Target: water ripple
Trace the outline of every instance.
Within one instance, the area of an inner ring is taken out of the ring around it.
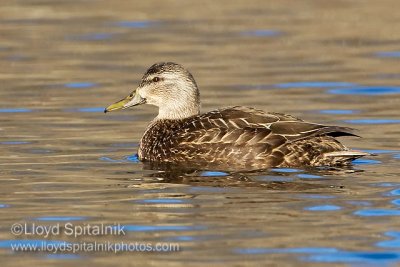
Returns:
[[[273,37],[278,36],[282,34],[282,32],[275,30],[265,29],[261,29],[259,30],[254,30],[242,31],[240,34],[244,36],[248,36],[265,37]]]
[[[385,236],[391,237],[395,239],[390,240],[386,240],[376,243],[376,246],[380,247],[389,248],[400,248],[400,232],[396,231],[387,231],[389,232],[385,232]]]
[[[24,108],[2,108],[1,110],[0,108],[0,113],[25,113],[34,111],[32,109]]]
[[[312,206],[304,208],[304,210],[313,211],[336,211],[342,209],[340,206],[334,205],[318,205],[316,206]]]
[[[2,141],[4,142],[0,142],[0,144],[5,145],[16,145],[27,144],[31,144],[31,142],[25,141]]]
[[[398,188],[393,190],[392,190],[387,194],[385,195],[390,196],[400,196],[400,188]]]
[[[364,252],[341,251],[337,253],[332,253],[316,255],[312,255],[304,258],[305,260],[310,261],[316,262],[337,263],[366,263],[375,264],[385,262],[396,261],[400,259],[400,252],[368,252],[370,251]]]
[[[190,202],[189,200],[185,199],[180,199],[162,198],[158,198],[156,199],[144,199],[135,201],[136,203],[149,204],[185,204]]]
[[[357,110],[336,110],[332,109],[334,110],[320,110],[319,112],[322,114],[339,115],[345,115],[359,113],[359,111]]]
[[[65,82],[64,87],[69,88],[89,88],[97,86],[97,84],[92,82],[69,82],[71,83],[66,83]]]
[[[397,206],[400,206],[400,199],[395,199],[391,201],[391,203]]]
[[[347,82],[341,82],[321,81],[301,81],[299,82],[292,82],[276,84],[274,86],[278,88],[321,88],[340,87],[345,87],[356,86],[356,84]]]
[[[327,195],[313,194],[302,194],[300,195],[299,196],[299,197],[309,199],[332,199],[337,197],[334,196]],[[314,207],[316,207],[315,205]]]
[[[340,250],[336,248],[324,247],[300,247],[296,248],[242,248],[234,249],[234,253],[241,254],[310,254],[300,258],[306,261],[317,262],[344,263],[378,263],[393,261],[397,261],[400,257],[400,252],[395,252],[385,251],[381,252],[361,251],[352,251]]]
[[[378,57],[385,58],[400,58],[400,51],[383,51],[379,52],[376,53],[374,54]]]
[[[352,163],[356,165],[370,165],[383,163],[381,161],[368,159],[362,158],[358,158],[360,159],[353,160]]]
[[[354,86],[356,87],[342,88],[337,88],[328,90],[328,93],[332,94],[353,95],[364,95],[371,96],[380,95],[395,94],[399,94],[400,92],[400,87],[388,86]]]
[[[228,174],[229,173],[218,171],[205,171],[201,173],[200,176],[206,177],[227,176]]]
[[[144,20],[142,21],[121,21],[113,23],[114,26],[125,28],[138,28],[136,29],[147,28],[152,27],[157,25],[161,23],[158,21],[154,21]]]
[[[316,179],[323,178],[322,176],[309,174],[298,174],[297,177],[304,179]]]
[[[100,157],[99,159],[103,161],[111,162],[116,163],[123,163],[130,162],[139,163],[140,161],[138,157],[138,154],[135,154],[126,156],[122,159],[114,159],[104,156]]]
[[[367,209],[363,210],[359,210],[354,212],[354,215],[366,217],[371,217],[390,216],[400,216],[400,210],[382,209]]]

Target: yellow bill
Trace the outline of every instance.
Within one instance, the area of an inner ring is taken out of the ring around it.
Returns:
[[[134,90],[130,95],[123,99],[113,104],[112,104],[106,108],[105,107],[104,113],[105,113],[116,110],[129,108],[130,107],[143,104],[146,102],[146,99],[142,98],[139,94],[136,93],[136,90]]]

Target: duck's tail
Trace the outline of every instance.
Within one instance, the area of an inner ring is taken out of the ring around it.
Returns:
[[[336,164],[348,164],[352,161],[359,158],[366,156],[373,156],[373,154],[361,151],[353,150],[345,150],[341,151],[338,151],[325,153],[323,157],[328,158],[333,162]]]

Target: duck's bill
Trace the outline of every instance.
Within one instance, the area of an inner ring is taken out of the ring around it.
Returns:
[[[134,92],[132,94],[125,98],[105,108],[104,113],[105,113],[116,110],[129,108],[130,107],[140,105],[145,103],[147,101],[138,94]]]

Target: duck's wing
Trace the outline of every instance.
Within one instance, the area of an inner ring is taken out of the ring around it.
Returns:
[[[261,110],[245,107],[237,106],[213,111],[203,114],[188,121],[182,134],[186,137],[188,142],[205,143],[228,143],[240,145],[241,144],[251,144],[267,142],[279,139],[287,142],[291,142],[314,136],[330,136],[334,137],[341,136],[356,136],[352,128],[337,126],[330,126],[307,122],[290,115],[278,113],[267,113]]]
[[[293,116],[277,113],[267,113],[260,110],[244,107],[233,107],[213,111],[188,119],[181,127],[174,139],[177,142],[170,151],[178,157],[187,158],[215,163],[240,164],[247,166],[269,166],[310,164],[313,159],[327,153],[347,149],[333,137],[347,135],[354,135],[351,128],[336,126],[327,126],[303,121]]]

